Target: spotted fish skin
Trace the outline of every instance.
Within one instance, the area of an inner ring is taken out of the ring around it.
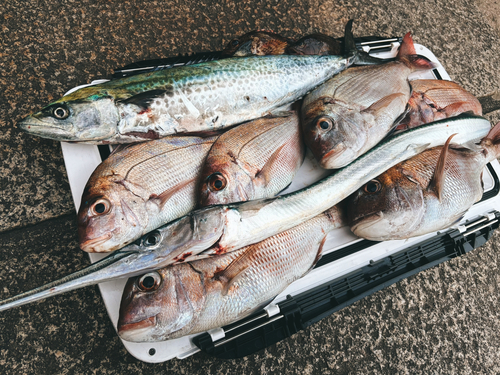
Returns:
[[[349,225],[354,234],[360,237],[376,241],[399,240],[434,232],[449,227],[459,220],[472,205],[481,199],[483,193],[482,172],[486,164],[500,155],[499,141],[500,123],[481,142],[478,150],[472,150],[455,146],[441,146],[430,149],[391,168],[359,189],[346,200]],[[438,167],[440,158],[444,163],[441,172]]]
[[[55,140],[94,143],[127,143],[159,138],[172,134],[214,131],[266,115],[274,110],[297,100],[318,85],[349,66],[355,59],[336,56],[261,56],[257,57],[232,58],[131,76],[83,88],[60,99],[18,123],[25,132]]]
[[[207,155],[217,136],[205,138],[189,136],[184,137],[170,136],[165,138],[144,143],[129,145],[116,149],[92,174],[85,187],[78,215],[78,230],[81,249],[88,252],[108,252],[116,250],[134,241],[150,231],[171,221],[187,214],[197,206],[199,175]]]
[[[184,264],[167,267],[129,280],[124,290],[120,308],[118,332],[122,339],[135,342],[161,341],[201,332],[226,325],[249,315],[268,302],[293,282],[308,272],[321,256],[322,246],[327,234],[333,229],[342,225],[341,212],[335,207],[289,230],[232,253]],[[150,284],[154,279],[153,287],[147,288]]]
[[[228,131],[221,135],[213,145],[208,155],[204,166],[201,172],[200,207],[216,204],[224,204],[273,197],[289,185],[304,160],[305,150],[301,137],[298,116],[294,111],[287,116],[259,119],[243,124]]]

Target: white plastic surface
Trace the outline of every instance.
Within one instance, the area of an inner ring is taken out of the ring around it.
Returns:
[[[403,241],[386,241],[324,266],[313,270],[301,279],[295,282],[279,295],[272,303],[276,303],[285,299],[286,295],[294,295],[339,277],[405,248],[424,239],[432,237],[435,233]],[[76,210],[80,207],[81,196],[85,185],[90,175],[101,161],[97,146],[72,143],[62,143],[63,154]],[[146,362],[162,362],[175,357],[184,358],[196,353],[198,349],[191,342],[189,336],[181,338],[157,343],[133,343],[122,341],[127,350],[135,357]],[[331,171],[321,169],[313,158],[309,151],[305,161],[299,170],[293,182],[282,194],[292,192],[303,188],[315,182],[328,175]],[[116,327],[121,297],[126,278],[99,284],[102,296],[112,323]],[[324,246],[324,254],[329,253],[360,240],[351,233],[348,228],[340,228],[331,232],[328,236]],[[484,214],[496,208],[500,210],[500,197],[498,196],[486,202],[473,206],[465,217],[464,221]],[[433,53],[423,46],[416,44],[417,53],[434,62],[438,62]],[[414,73],[409,79],[432,79],[436,78],[431,71]],[[373,55],[382,58],[394,57],[400,44],[394,42],[392,51]],[[486,169],[483,177],[486,191],[490,190],[493,186],[493,179]],[[451,79],[443,67],[439,65],[437,69],[442,79]],[[95,262],[105,256],[98,254],[89,254],[91,261]],[[500,166],[497,161],[492,163],[500,176]],[[225,334],[219,330],[212,330],[217,337]]]

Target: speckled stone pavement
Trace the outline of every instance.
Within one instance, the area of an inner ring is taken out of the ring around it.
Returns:
[[[48,282],[89,265],[88,257],[78,249],[74,210],[59,143],[20,133],[15,122],[62,95],[69,88],[111,75],[112,69],[134,61],[219,49],[233,37],[255,29],[268,29],[293,37],[317,31],[340,37],[346,20],[355,18],[355,35],[395,36],[412,31],[416,42],[430,47],[452,77],[475,95],[486,94],[499,88],[500,49],[497,19],[488,13],[488,1],[477,2],[464,0],[423,2],[412,0],[403,2],[331,0],[213,2],[193,1],[67,1],[55,2],[5,0],[0,8],[0,240],[0,298],[5,298]],[[243,374],[311,374],[500,373],[500,341],[499,258],[500,234],[496,234],[486,245],[468,254],[393,285],[344,309],[315,325],[259,353],[239,360],[223,361],[201,354],[160,364],[149,364],[138,361],[123,348],[108,317],[96,286],[87,288],[9,311],[0,313],[0,366],[2,374],[162,374],[166,373]],[[489,120],[498,121],[498,114],[492,114]]]

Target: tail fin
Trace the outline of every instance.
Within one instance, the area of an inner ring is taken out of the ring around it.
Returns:
[[[352,31],[353,18],[347,22],[345,27],[344,40],[344,54],[348,57],[350,64],[361,65],[375,65],[384,63],[389,61],[393,61],[393,59],[379,59],[371,56],[367,53],[363,51],[357,50]]]
[[[398,52],[396,59],[404,63],[413,70],[424,70],[437,68],[438,64],[431,62],[424,58],[417,55],[411,35],[410,31],[404,37]]]

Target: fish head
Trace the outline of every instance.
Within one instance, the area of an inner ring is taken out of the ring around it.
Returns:
[[[423,189],[419,182],[407,171],[395,166],[367,183],[346,199],[346,210],[348,218],[348,224],[355,236],[377,241],[408,238],[419,222],[425,211]]]
[[[124,289],[120,306],[119,317],[117,328],[119,336],[126,341],[138,342],[157,341],[182,336],[189,333],[189,331],[194,325],[205,303],[205,291],[202,276],[186,263],[181,265],[171,266],[136,277],[129,279]]]
[[[200,191],[200,204],[202,207],[211,205],[226,204],[243,201],[247,201],[253,198],[254,194],[254,188],[251,176],[236,163],[231,162],[227,163],[222,163],[212,162],[208,159],[202,172],[201,179],[202,183]]]
[[[112,137],[117,132],[117,125],[120,119],[118,111],[113,98],[98,92],[91,86],[79,90],[66,96],[42,109],[42,110],[23,119],[18,124],[23,131],[42,137],[60,141],[85,141],[90,142],[102,140]]]
[[[123,181],[122,177],[118,175],[112,175],[90,180],[85,188],[78,214],[78,229],[80,248],[87,252],[108,252],[116,250],[130,243],[144,234],[144,229],[148,223],[148,209],[155,209],[148,206],[149,201],[146,197],[142,197]]]
[[[322,167],[326,169],[333,169],[340,168],[348,164],[359,156],[360,151],[367,140],[367,131],[358,125],[365,122],[366,120],[359,110],[334,99],[329,97],[324,97],[316,100],[308,104],[304,109],[302,113],[302,118],[303,134],[306,145],[310,148],[313,154]]]

